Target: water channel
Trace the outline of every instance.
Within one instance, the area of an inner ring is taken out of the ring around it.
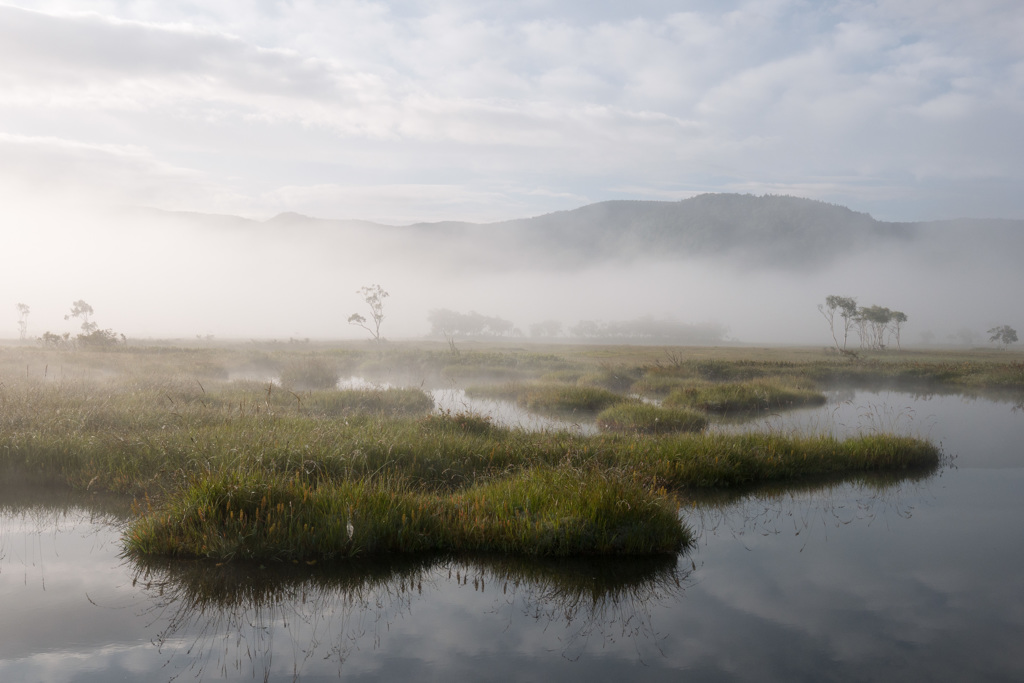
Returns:
[[[1024,681],[1024,580],[1024,412],[1011,403],[979,398],[853,391],[833,394],[824,408],[759,419],[757,429],[896,430],[940,441],[949,461],[938,472],[925,478],[868,480],[810,488],[763,491],[736,499],[710,500],[680,512],[700,538],[694,550],[676,559],[620,562],[534,562],[480,558],[438,558],[326,568],[315,566],[265,567],[165,561],[142,565],[121,559],[120,532],[126,512],[113,501],[41,492],[0,490],[0,682],[35,682],[238,680],[299,681],[347,680],[782,681],[918,680],[923,681]],[[446,409],[481,409],[455,393]]]

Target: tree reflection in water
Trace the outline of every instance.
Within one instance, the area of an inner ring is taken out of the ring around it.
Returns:
[[[202,561],[125,559],[132,567],[134,585],[140,586],[152,601],[146,612],[151,624],[163,628],[152,640],[167,658],[164,665],[178,672],[189,671],[197,677],[247,672],[267,680],[288,670],[297,679],[313,657],[335,663],[338,675],[353,652],[363,646],[382,647],[382,638],[396,621],[411,615],[416,602],[431,598],[448,599],[438,594],[463,587],[496,595],[491,611],[516,610],[547,627],[561,625],[565,632],[559,639],[564,657],[578,658],[595,635],[609,641],[628,639],[656,643],[659,638],[652,620],[652,609],[680,598],[692,570],[675,557],[555,560],[490,557],[461,558],[433,557],[410,560],[362,561],[327,567],[311,566],[272,567],[240,564],[213,565]]]

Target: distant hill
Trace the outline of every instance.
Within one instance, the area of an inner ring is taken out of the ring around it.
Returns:
[[[691,257],[718,257],[749,266],[798,270],[820,267],[863,250],[887,249],[923,244],[940,250],[942,244],[959,245],[965,237],[1001,249],[1024,249],[1024,222],[965,219],[919,223],[885,223],[840,205],[790,196],[727,194],[706,194],[679,201],[608,201],[534,217],[484,224],[451,221],[392,226],[357,220],[320,219],[287,212],[263,222],[236,217],[148,211],[149,215],[173,216],[210,229],[223,229],[256,237],[288,237],[317,243],[318,248],[342,253],[355,247],[376,255],[412,255],[424,259],[494,267],[521,265],[548,267],[572,267],[599,262],[653,259],[670,260]],[[952,253],[961,247],[948,246]]]
[[[676,202],[644,201],[609,201],[529,219],[516,220],[487,226],[495,231],[514,234],[523,243],[544,245],[544,252],[563,258],[588,259],[606,257],[629,258],[659,255],[665,257],[723,255],[736,256],[766,264],[792,266],[830,259],[840,252],[882,242],[911,240],[916,230],[909,225],[877,222],[868,215],[823,202],[792,197],[727,194],[707,194]]]

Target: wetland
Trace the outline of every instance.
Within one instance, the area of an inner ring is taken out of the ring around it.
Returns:
[[[931,358],[904,354],[855,363],[813,351],[600,348],[484,349],[452,354],[420,346],[292,348],[239,346],[209,349],[157,347],[107,353],[56,353],[26,348],[3,349],[3,487],[0,493],[0,585],[7,604],[0,672],[4,680],[328,679],[412,675],[429,678],[609,680],[620,679],[768,680],[877,678],[1013,680],[1023,671],[1010,642],[1021,629],[1020,547],[1022,471],[1019,444],[1024,433],[1018,361],[1012,354]],[[622,405],[659,407],[685,387],[753,383],[762,390],[743,410],[701,410],[708,424],[697,430],[607,429],[597,417],[608,405],[540,407],[517,398],[534,387],[601,387]],[[299,363],[332,375],[331,389],[305,387],[283,370]],[[797,386],[814,397],[779,406],[763,389],[766,382]],[[479,397],[488,384],[504,397]]]

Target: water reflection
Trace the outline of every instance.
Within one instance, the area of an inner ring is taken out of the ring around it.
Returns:
[[[558,640],[563,658],[578,659],[593,641],[640,641],[657,644],[658,636],[652,613],[679,600],[692,571],[671,558],[588,560],[537,560],[488,557],[465,559],[437,558],[355,562],[333,567],[233,565],[214,566],[200,561],[128,561],[133,583],[151,599],[144,615],[160,629],[152,639],[172,670],[186,670],[197,677],[233,673],[264,677],[285,672],[297,678],[314,662],[316,670],[331,662],[339,676],[351,654],[363,647],[382,648],[382,641],[398,621],[414,618],[413,612],[421,603],[467,589],[491,600],[487,612],[511,623],[514,612],[560,633]]]
[[[495,424],[532,431],[567,431],[590,436],[599,432],[593,414],[566,419],[529,411],[512,401],[493,399],[485,399],[468,397],[463,389],[447,388],[430,391],[435,401],[435,410],[439,412],[464,413],[478,414],[489,417]]]
[[[338,566],[218,566],[196,562],[129,562],[119,556],[125,502],[15,486],[0,492],[0,681],[302,680],[435,678],[539,680],[884,680],[896,675],[923,680],[1024,680],[1024,661],[1016,654],[1024,627],[1021,535],[1024,516],[1024,415],[1017,404],[980,397],[858,392],[838,395],[824,412],[763,417],[770,429],[794,429],[806,419],[839,429],[892,424],[942,443],[948,459],[935,474],[887,475],[712,495],[691,499],[681,513],[698,534],[698,545],[688,557],[655,560],[548,562],[487,558],[431,558]]]
[[[801,537],[800,550],[815,538],[827,541],[831,530],[857,524],[889,526],[890,521],[911,519],[916,508],[935,499],[933,487],[948,470],[955,467],[953,456],[944,456],[942,463],[932,470],[891,473],[869,473],[832,481],[800,482],[795,484],[762,486],[742,494],[723,492],[692,495],[681,512],[694,531],[698,545],[708,545],[714,536],[725,535],[741,541],[782,535]]]

